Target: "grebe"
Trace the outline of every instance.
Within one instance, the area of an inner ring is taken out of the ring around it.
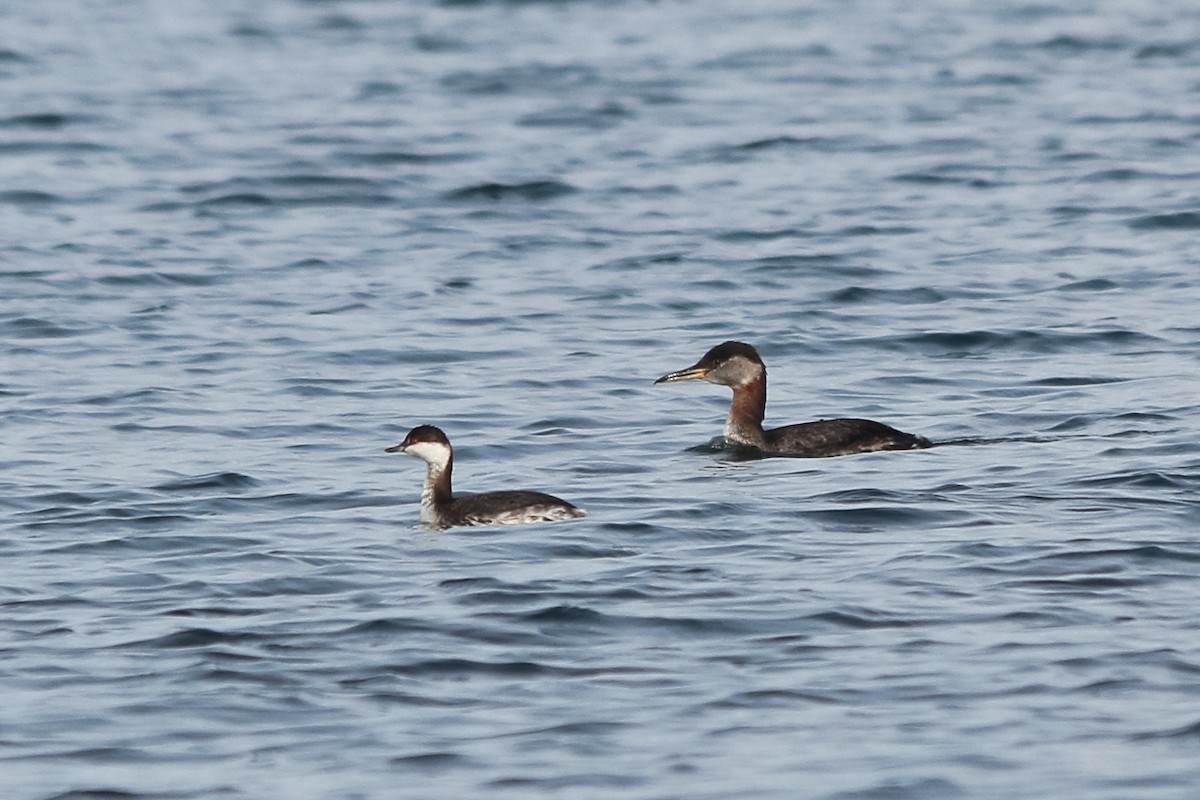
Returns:
[[[728,341],[710,349],[694,366],[659,377],[655,384],[691,380],[701,380],[732,387],[733,399],[724,430],[724,437],[734,444],[754,448],[769,454],[821,457],[887,450],[917,449],[930,447],[932,443],[924,437],[903,432],[876,421],[861,419],[828,419],[764,430],[762,426],[766,403],[766,368],[755,348],[746,343]]]
[[[427,462],[427,472],[421,495],[420,520],[424,525],[439,529],[455,526],[499,525],[555,521],[586,516],[586,512],[559,498],[536,491],[498,491],[454,497],[451,488],[451,476],[453,464],[453,449],[444,432],[435,426],[422,425],[412,429],[401,443],[384,449],[387,453],[403,452]]]

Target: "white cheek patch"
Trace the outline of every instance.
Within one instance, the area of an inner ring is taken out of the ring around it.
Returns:
[[[405,453],[435,465],[444,466],[449,458],[449,450],[444,445],[428,442],[417,442],[409,445],[404,449]]]

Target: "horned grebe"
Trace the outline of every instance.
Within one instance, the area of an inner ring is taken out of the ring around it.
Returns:
[[[792,425],[766,430],[762,426],[766,403],[766,368],[755,348],[745,343],[728,341],[710,349],[694,366],[659,377],[655,384],[689,380],[701,380],[732,387],[733,398],[723,435],[730,442],[772,454],[812,457],[824,457],[876,451],[928,448],[933,444],[924,437],[903,432],[881,423],[863,419],[830,419]]]
[[[454,526],[498,525],[555,521],[586,516],[586,512],[559,498],[536,491],[498,491],[454,497],[451,488],[451,476],[453,464],[453,450],[444,432],[435,426],[422,425],[412,429],[400,444],[385,449],[385,453],[403,452],[427,462],[427,472],[421,495],[420,520],[424,525],[438,529]]]

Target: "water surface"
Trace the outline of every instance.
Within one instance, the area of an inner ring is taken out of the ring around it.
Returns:
[[[11,799],[512,797],[743,798],[1191,798],[1199,781],[1200,655],[1196,634],[1200,461],[1196,446],[1200,199],[1197,20],[1190,3],[909,3],[445,2],[75,3],[55,0],[0,9],[0,423],[2,780]],[[721,428],[729,392],[709,384],[651,385],[726,338],[755,343],[770,368],[769,426],[839,415],[871,417],[943,443],[931,450],[825,459],[739,460],[705,445]],[[588,519],[553,525],[431,533],[416,526],[421,465],[381,452],[419,422],[441,425],[456,443],[458,490],[547,489],[589,509]]]

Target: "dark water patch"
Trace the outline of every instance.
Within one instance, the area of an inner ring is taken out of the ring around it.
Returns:
[[[468,40],[454,36],[448,32],[443,31],[436,33],[422,32],[414,35],[412,41],[418,50],[431,53],[448,53],[467,52],[471,49],[472,45]],[[453,5],[453,3],[442,3],[442,5]]]
[[[971,569],[981,573],[1008,577],[1004,584],[1059,591],[1130,589],[1152,585],[1169,577],[1161,571],[1170,566],[1187,575],[1200,559],[1200,554],[1156,545],[1145,545],[1131,548],[1104,548],[1092,551],[1083,550],[1047,553],[1029,556],[1019,556],[1000,561],[990,558],[975,564]],[[1146,567],[1152,567],[1159,571],[1148,573]]]
[[[1102,576],[1081,576],[1079,577],[1039,578],[1018,579],[1000,582],[1000,586],[1038,590],[1054,593],[1078,594],[1082,596],[1093,596],[1097,593],[1106,593],[1118,590],[1126,590],[1147,585],[1147,580],[1138,578],[1121,578]]]
[[[632,727],[632,723],[620,722],[584,720],[547,726],[541,726],[525,729],[507,734],[502,734],[502,738],[550,735],[551,739],[561,736],[578,736],[587,737],[606,736]]]
[[[449,769],[460,769],[471,765],[474,761],[460,754],[443,751],[432,751],[400,756],[395,756],[388,760],[388,765],[406,770],[429,771],[439,772]]]
[[[368,29],[366,23],[350,14],[340,13],[332,13],[321,16],[315,26],[318,30],[348,33],[355,33]]]
[[[362,166],[378,166],[382,167],[400,165],[424,166],[461,163],[478,159],[480,154],[468,151],[438,153],[409,150],[394,149],[365,152],[338,152],[335,157],[347,163]]]
[[[642,552],[633,549],[607,546],[576,544],[547,544],[539,548],[547,557],[567,559],[620,559],[638,557]]]
[[[534,624],[540,630],[557,634],[576,634],[583,632],[593,633],[634,629],[701,637],[743,634],[750,630],[742,620],[712,617],[648,615],[644,616],[609,614],[582,606],[567,603],[550,606],[514,615],[523,622]]]
[[[1189,118],[1184,118],[1175,113],[1141,112],[1142,113],[1121,115],[1115,114],[1096,114],[1080,116],[1074,120],[1074,124],[1089,126],[1121,126],[1133,124],[1172,123],[1186,122]],[[1173,140],[1160,138],[1155,141],[1169,145]]]
[[[945,137],[923,138],[915,144],[917,151],[941,155],[956,153],[968,153],[983,149],[989,145],[986,141],[970,136],[961,137]],[[940,173],[969,172],[986,170],[999,173],[999,168],[970,163],[947,163],[935,167],[934,171]],[[930,121],[941,121],[945,119],[939,115],[933,115]]]
[[[1095,416],[1087,415],[1078,415],[1069,417],[1065,419],[1061,419],[1047,426],[1047,431],[1055,433],[1061,433],[1075,431],[1082,431],[1099,423],[1101,419]],[[1020,393],[1013,393],[1006,396],[1025,396]],[[1034,420],[1030,419],[1028,424],[1033,424]],[[1060,440],[1066,437],[1056,437]],[[1011,439],[1005,438],[1006,441]]]
[[[888,275],[887,271],[860,263],[853,262],[850,257],[840,254],[817,254],[775,256],[757,259],[750,262],[749,269],[753,273],[806,276],[833,276],[846,280],[863,280],[880,279]]]
[[[985,72],[974,75],[960,76],[951,71],[943,74],[939,74],[939,81],[950,85],[970,88],[983,87],[1023,87],[1037,84],[1037,78],[1029,75],[1011,72]]]
[[[828,627],[855,630],[885,629],[892,628],[905,628],[928,625],[933,621],[926,619],[919,619],[903,617],[885,612],[863,607],[855,607],[812,614],[804,618],[808,622],[818,623],[822,627]]]
[[[1096,624],[1097,620],[1093,616],[1068,609],[1055,609],[1045,608],[1036,611],[1024,610],[1003,612],[995,615],[997,621],[1031,629],[1056,628],[1088,624]],[[1024,643],[1005,642],[992,645],[989,649],[999,652],[1025,650],[1032,646]],[[972,570],[989,576],[993,571],[986,568],[972,568]]]
[[[260,179],[236,178],[220,181],[189,184],[179,188],[182,194],[201,196],[195,203],[196,208],[231,207],[243,206],[257,208],[277,205],[283,207],[334,206],[368,207],[388,204],[395,200],[379,181],[360,177],[315,174],[293,174]]]
[[[785,135],[753,140],[738,144],[717,146],[689,154],[690,160],[720,163],[740,163],[776,155],[785,156],[796,153],[815,153],[822,154],[845,153],[883,153],[894,150],[895,146],[871,137],[852,135],[797,137]]]
[[[1072,282],[1055,287],[1055,291],[1075,292],[1090,291],[1109,291],[1119,288],[1118,284],[1108,279],[1092,279]]]
[[[1099,212],[1099,209],[1089,206],[1059,205],[1050,208],[1049,212],[1054,215],[1069,221],[1080,220],[1095,214]]]
[[[1147,231],[1190,231],[1200,229],[1200,212],[1190,211],[1183,212],[1147,215],[1135,218],[1129,221],[1129,227],[1134,230]]]
[[[239,23],[228,28],[227,32],[229,36],[234,38],[249,39],[258,39],[266,41],[272,41],[276,39],[274,32],[263,27],[247,23]]]
[[[957,174],[960,170],[947,168],[943,170],[899,173],[891,177],[891,181],[929,186],[960,186],[975,189],[990,189],[1010,185],[1009,183],[996,180]]]
[[[458,601],[465,606],[476,606],[489,609],[505,606],[512,607],[544,602],[549,592],[548,588],[536,591],[506,589],[485,589],[461,594]],[[639,600],[650,599],[655,596],[647,592],[634,589],[616,588],[615,589],[589,592],[588,597],[592,599],[625,600]]]
[[[535,593],[545,592],[551,585],[547,582],[538,582],[526,584],[513,584],[488,576],[471,576],[473,577],[447,579],[438,583],[439,587],[455,590],[461,589],[474,590],[483,588],[492,589],[513,589],[519,591],[529,591]]]
[[[251,598],[256,597],[315,596],[348,593],[361,589],[361,584],[356,581],[309,576],[301,578],[286,577],[282,578],[266,578],[248,581],[224,583],[219,584],[219,590],[233,597]]]
[[[568,106],[530,113],[522,116],[517,120],[517,124],[524,127],[543,128],[573,128],[592,131],[600,131],[609,129],[632,117],[632,111],[618,103],[607,103],[596,107],[588,107]]]
[[[5,204],[21,206],[38,205],[47,205],[60,202],[64,199],[57,195],[45,192],[32,190],[7,190],[0,192],[0,204]]]
[[[1070,331],[1058,330],[1014,330],[1000,331],[977,330],[957,332],[931,332],[901,336],[875,337],[853,340],[849,343],[897,352],[915,351],[943,357],[977,356],[995,352],[1012,352],[1042,354],[1056,354],[1093,351],[1118,352],[1134,347],[1149,348],[1162,345],[1162,339],[1148,334],[1127,330]]]
[[[401,97],[408,91],[408,87],[398,82],[383,80],[371,80],[365,82],[359,87],[358,100],[368,102],[376,100],[391,101]]]
[[[34,503],[39,504],[47,503],[52,504],[51,511],[86,507],[110,499],[110,495],[88,495],[76,492],[66,491],[35,495],[30,498]]]
[[[812,59],[824,60],[832,56],[833,52],[824,43],[790,47],[768,46],[752,49],[738,50],[709,59],[698,62],[696,66],[700,69],[721,71],[730,70],[737,71],[767,67],[782,67],[793,68],[798,64],[803,64]]]
[[[521,429],[528,432],[534,436],[545,436],[556,437],[564,434],[569,435],[573,431],[595,427],[595,420],[590,417],[564,414],[559,416],[539,418],[522,425]],[[516,384],[534,388],[551,388],[555,386],[569,385],[571,383],[555,379],[545,381],[537,380],[523,381]]]
[[[138,519],[131,520],[125,515],[111,517],[101,514],[80,514],[63,514],[61,519],[27,525],[33,528],[62,528],[69,531],[84,528],[91,537],[48,549],[48,552],[60,554],[86,554],[109,555],[125,553],[136,554],[186,554],[199,555],[215,553],[251,552],[263,547],[263,540],[239,536],[206,533],[202,535],[190,534],[173,535],[176,530],[197,524],[199,515],[186,514],[170,515],[150,515],[146,518],[163,530],[154,532],[130,531],[130,526],[138,523]],[[106,535],[111,529],[116,535]]]
[[[42,141],[18,141],[0,142],[0,155],[12,155],[16,156],[38,154],[63,155],[72,155],[102,153],[112,152],[112,148],[91,142],[83,141]]]
[[[1134,734],[1130,738],[1135,741],[1140,741],[1160,739],[1176,739],[1200,742],[1200,720],[1189,724],[1156,731],[1148,731]]]
[[[328,363],[365,366],[414,365],[430,365],[434,366],[478,360],[481,356],[486,355],[490,358],[496,358],[512,354],[503,350],[492,353],[423,349],[412,347],[397,347],[392,349],[376,348],[365,348],[320,354],[315,360]]]
[[[0,279],[14,279],[20,281],[39,281],[50,278],[58,273],[51,270],[19,269],[0,269]]]
[[[233,686],[269,688],[295,687],[301,685],[301,681],[281,672],[271,673],[232,669],[227,667],[210,667],[196,672],[188,678],[200,684],[209,683],[229,692]]]
[[[197,425],[169,424],[152,425],[134,422],[123,422],[110,425],[112,431],[123,433],[166,432],[180,434],[213,434],[231,437],[237,435],[217,426],[210,427]],[[172,413],[183,413],[183,409],[175,408]],[[206,371],[197,370],[201,375]],[[214,360],[225,360],[223,357]]]
[[[857,286],[851,286],[826,294],[827,303],[837,305],[855,305],[873,303],[891,303],[904,305],[937,303],[945,301],[947,297],[944,293],[929,287],[916,287],[909,289],[894,290]]]
[[[839,704],[839,700],[824,693],[817,692],[781,689],[771,689],[740,692],[709,704],[714,708],[749,709],[780,709],[787,708],[794,709],[816,704],[824,705]]]
[[[927,778],[908,781],[886,780],[860,790],[847,790],[834,792],[828,795],[828,800],[955,800],[971,796],[972,793],[954,781],[940,778]]]
[[[311,270],[323,272],[336,268],[333,263],[325,259],[314,257],[310,257],[290,262],[284,265],[282,269],[287,272],[302,270]]]
[[[349,509],[391,507],[398,505],[399,501],[393,497],[372,495],[360,490],[350,490],[345,492],[326,494],[307,492],[283,492],[271,494],[237,496],[233,493],[206,497],[193,505],[197,513],[208,515],[218,513],[246,513],[250,511],[261,512],[265,509],[274,509],[278,512],[297,515],[303,512],[339,511]],[[301,525],[312,520],[297,516],[289,518],[293,524]],[[368,453],[374,454],[375,450],[372,446]],[[382,446],[378,452],[382,453]]]
[[[1038,561],[1054,563],[1065,561],[1087,563],[1093,561],[1100,561],[1111,565],[1116,569],[1122,569],[1130,562],[1146,561],[1151,563],[1166,562],[1179,562],[1183,564],[1192,564],[1200,561],[1200,551],[1192,552],[1160,545],[1141,545],[1132,547],[1108,548],[1091,551],[1082,551],[1067,553],[1056,553],[1040,557]]]
[[[172,609],[162,612],[162,616],[188,619],[227,618],[241,618],[258,616],[262,613],[260,609],[244,608],[237,608],[229,606],[203,606]],[[190,587],[192,593],[198,593],[198,589],[205,589],[209,587],[198,585]]]
[[[1178,423],[1180,419],[1177,415],[1149,412],[1124,412],[1113,417],[1111,419],[1132,422],[1155,423]]]
[[[538,202],[553,200],[574,193],[578,190],[568,184],[557,181],[545,180],[511,184],[491,182],[468,186],[448,192],[445,196],[447,200],[459,202],[490,201],[494,202],[513,201]]]
[[[20,317],[0,322],[0,335],[20,339],[53,339],[74,337],[86,333],[89,329],[81,327],[69,328],[45,319],[26,317]]]
[[[1195,180],[1195,173],[1174,175],[1162,173],[1156,173],[1130,168],[1114,168],[1094,172],[1084,176],[1080,180],[1085,183],[1094,183],[1117,182],[1122,183],[1139,180],[1161,182],[1172,179],[1189,180]]]
[[[170,798],[183,798],[189,795],[174,793],[167,794],[155,793],[129,792],[117,789],[99,788],[75,789],[62,793],[48,796],[43,800],[154,800]],[[93,760],[80,753],[93,753],[109,751],[126,752],[126,748],[103,748],[105,749],[54,754],[58,758],[79,758],[83,761]],[[121,762],[125,759],[118,759],[105,758],[105,762],[112,761]]]
[[[172,310],[177,306],[173,303],[161,303],[136,309],[130,314],[137,316],[162,315]]]
[[[521,92],[542,93],[550,91],[566,94],[597,82],[597,72],[589,66],[581,64],[557,64],[527,63],[521,65],[485,71],[460,71],[449,74],[441,80],[441,86],[455,92],[476,95],[496,95]]]
[[[372,639],[380,638],[389,639],[414,633],[436,632],[439,628],[434,624],[427,621],[410,618],[389,617],[370,620],[354,624],[346,628],[336,631],[330,634],[339,637],[349,636],[354,637],[361,636]]]
[[[144,213],[169,213],[178,212],[193,208],[192,204],[176,201],[160,201],[146,204],[139,206],[137,210]]]
[[[135,273],[105,275],[97,281],[102,285],[123,287],[134,286],[168,286],[204,287],[214,286],[231,281],[231,275],[181,273],[173,273],[158,271],[140,271]]]
[[[136,649],[141,650],[210,648],[216,645],[226,645],[233,646],[249,644],[257,644],[264,641],[277,640],[278,636],[244,632],[224,632],[206,628],[189,628],[149,639],[131,641],[117,646],[122,649]]]
[[[196,208],[247,207],[261,208],[274,205],[275,201],[268,195],[258,192],[232,192],[234,193],[218,194],[201,200],[196,203]],[[147,210],[174,210],[182,206],[173,207],[161,205],[154,207],[147,207]]]
[[[899,235],[905,235],[922,232],[920,229],[908,226],[855,225],[844,228],[839,231],[840,235],[846,237],[857,237]]]
[[[316,378],[292,378],[283,380],[285,393],[303,397],[338,397],[355,394],[352,390],[360,387],[360,382],[356,380],[344,379]]]
[[[609,261],[599,262],[588,269],[603,271],[631,272],[652,269],[659,265],[673,265],[683,263],[686,257],[685,253],[677,251],[669,251],[651,254],[623,257]]]
[[[738,146],[739,150],[747,152],[809,150],[821,153],[853,152],[858,153],[882,153],[896,150],[897,146],[876,138],[857,135],[840,135],[838,136],[819,136],[801,137],[783,136],[751,141]]]
[[[646,778],[625,773],[619,774],[611,773],[583,773],[553,777],[511,777],[492,780],[483,785],[487,788],[499,790],[518,790],[529,791],[538,789],[557,794],[574,789],[628,789],[645,784]]]
[[[811,519],[831,528],[853,532],[875,532],[899,527],[904,528],[944,527],[949,525],[965,523],[975,515],[969,512],[950,509],[939,510],[906,506],[873,505],[844,508],[830,508],[800,511],[799,517]]]
[[[131,517],[127,514],[111,514],[107,508],[105,512],[92,515],[76,515],[63,519],[25,526],[32,528],[44,528],[63,527],[76,530],[81,522],[85,523],[88,531],[95,534],[114,529],[123,534],[115,537],[102,538],[97,537],[47,549],[50,553],[67,555],[137,553],[194,553],[213,552],[223,544],[229,544],[225,536],[200,543],[192,536],[152,535],[129,535],[129,527],[140,522],[157,526],[172,531],[195,523],[196,519],[189,515],[149,515],[145,517]]]
[[[434,658],[386,667],[386,671],[394,675],[428,678],[452,678],[456,679],[473,676],[494,676],[523,678],[550,677],[563,675],[568,676],[587,671],[552,666],[531,661],[513,660],[482,661],[461,658]]]
[[[387,705],[396,705],[405,707],[437,709],[459,709],[476,707],[477,701],[470,699],[459,699],[390,690],[362,692],[378,684],[391,686],[397,680],[385,671],[385,674],[376,674],[361,678],[344,679],[337,682],[338,686],[355,690],[364,699]]]
[[[1196,47],[1194,42],[1185,42],[1157,42],[1144,45],[1137,50],[1134,56],[1138,60],[1161,59],[1176,59],[1183,58],[1193,53]]]
[[[1058,376],[1030,381],[1025,385],[1034,386],[1057,387],[1068,387],[1102,385],[1128,382],[1129,378],[1123,378],[1103,376]]]
[[[84,522],[91,532],[111,530],[128,532],[130,528],[150,526],[164,528],[188,524],[194,521],[188,514],[173,513],[150,504],[139,506],[122,506],[110,505],[86,508],[56,506],[40,508],[28,515],[37,518],[21,525],[27,529],[73,528]],[[61,549],[100,544],[97,539],[90,542],[73,544]],[[112,503],[112,499],[106,497],[103,502]],[[122,540],[107,540],[114,543]]]
[[[364,310],[370,308],[366,303],[358,302],[353,302],[329,308],[316,309],[306,312],[312,316],[326,316],[349,313],[355,311]]]
[[[758,230],[735,230],[718,233],[714,238],[718,241],[730,243],[747,243],[806,237],[812,235],[802,229],[789,227],[780,229],[770,230],[766,229]]]
[[[1060,34],[1036,44],[1038,48],[1059,53],[1070,54],[1092,52],[1100,52],[1109,53],[1130,48],[1130,42],[1123,37],[1088,37],[1066,34]]]
[[[1071,485],[1085,487],[1116,487],[1150,489],[1171,489],[1194,490],[1200,488],[1200,475],[1190,474],[1170,474],[1162,471],[1148,470],[1150,471],[1125,472],[1108,476],[1080,479],[1072,482]]]
[[[756,461],[773,457],[774,454],[724,438],[724,436],[715,436],[704,443],[691,446],[686,448],[686,452],[723,456],[727,461],[736,462]]]
[[[817,496],[812,499],[844,503],[864,503],[893,502],[900,503],[912,500],[905,493],[873,488],[857,488],[828,492]]]
[[[606,615],[588,608],[572,605],[555,605],[522,614],[524,620],[540,624],[545,623],[560,626],[582,626],[592,628],[609,625],[611,622],[610,618]]]
[[[181,478],[154,485],[153,489],[165,492],[190,492],[210,489],[241,490],[259,485],[258,481],[250,476],[234,472],[216,472],[190,477]]]

